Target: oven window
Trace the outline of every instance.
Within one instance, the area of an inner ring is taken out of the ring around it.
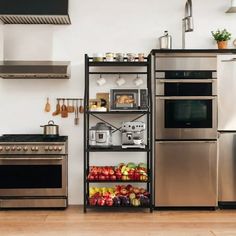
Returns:
[[[36,189],[45,188],[62,188],[62,165],[0,165],[0,189],[18,189],[33,188],[31,189],[38,188]]]
[[[165,96],[212,96],[212,83],[165,83]]]
[[[165,103],[165,128],[212,128],[212,100],[166,100]]]

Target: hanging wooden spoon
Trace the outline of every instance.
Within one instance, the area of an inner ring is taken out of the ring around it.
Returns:
[[[51,114],[54,116],[59,115],[61,112],[60,100],[58,98],[57,100],[56,111]]]
[[[70,113],[74,113],[74,106],[72,105],[70,105],[70,100],[68,100],[68,112]]]
[[[79,111],[81,114],[85,112],[84,111],[83,100],[80,100],[80,104]]]
[[[61,108],[61,117],[63,118],[67,118],[68,116],[68,110],[66,105],[65,104],[65,99],[63,99],[63,104]]]
[[[45,106],[45,110],[44,108],[45,112],[50,112],[51,110],[51,106],[49,102],[49,97],[47,97],[47,101]]]

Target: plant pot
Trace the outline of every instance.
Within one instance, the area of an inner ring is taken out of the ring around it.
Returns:
[[[217,42],[218,46],[218,49],[227,49],[228,45],[228,41],[219,41]]]

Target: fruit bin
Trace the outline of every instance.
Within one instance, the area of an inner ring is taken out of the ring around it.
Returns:
[[[128,163],[127,165],[123,163],[121,163],[117,166],[94,166],[90,167],[87,179],[90,182],[142,182],[149,182],[147,165],[143,163],[139,163],[137,166],[135,163]]]
[[[93,207],[102,207],[100,208],[108,207],[106,208],[113,207],[132,207],[137,208],[135,207],[144,208],[149,208],[150,206],[150,194],[147,190],[143,188],[135,187],[129,184],[130,185],[124,186],[126,185],[118,185],[112,188],[103,187],[103,188],[94,187],[90,187],[89,191],[88,206],[92,208]]]

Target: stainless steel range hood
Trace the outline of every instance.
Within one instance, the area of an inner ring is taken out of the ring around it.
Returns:
[[[231,7],[225,12],[228,13],[236,13],[236,0],[231,0]]]
[[[70,62],[64,61],[9,61],[0,61],[0,78],[7,79],[69,79],[70,77]]]
[[[61,24],[71,24],[70,18],[68,12],[68,0],[0,0],[0,20],[5,24],[56,24],[54,25]]]

